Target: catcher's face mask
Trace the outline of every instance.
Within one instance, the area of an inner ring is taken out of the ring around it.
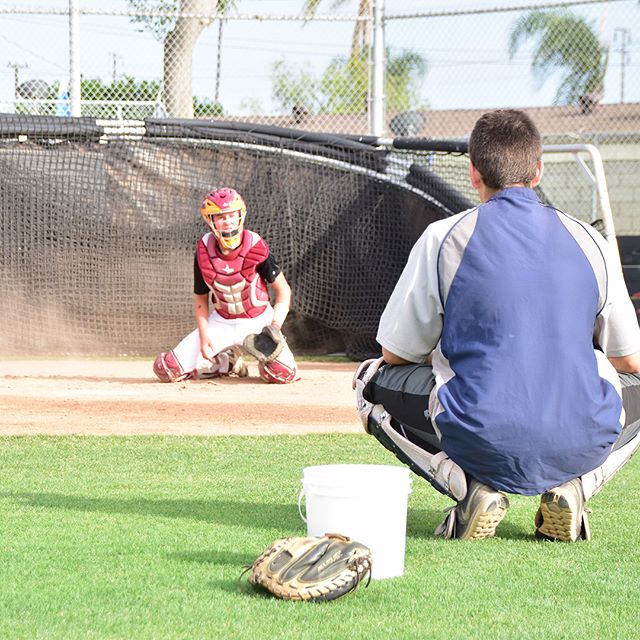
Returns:
[[[223,249],[233,250],[240,245],[246,208],[244,201],[234,189],[223,188],[212,191],[204,198],[201,209],[202,216]]]

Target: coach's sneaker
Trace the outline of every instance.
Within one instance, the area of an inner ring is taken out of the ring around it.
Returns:
[[[591,538],[582,486],[580,479],[574,479],[542,494],[539,508],[535,516],[536,538],[554,541],[563,541],[572,542],[580,540],[587,540]]]
[[[449,539],[453,538],[467,540],[486,538],[494,536],[497,527],[505,515],[509,505],[507,497],[500,492],[472,478],[468,485],[468,491],[466,497],[455,506],[449,508],[449,513],[443,522],[436,528],[435,535]]]

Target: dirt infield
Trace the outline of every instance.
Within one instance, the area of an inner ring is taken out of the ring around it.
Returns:
[[[259,379],[255,364],[249,364],[250,377],[192,381],[174,384],[163,384],[156,381],[151,370],[151,362],[135,360],[8,360],[0,361],[0,435],[69,434],[131,435],[136,434],[193,435],[226,435],[295,434],[329,432],[361,432],[361,426],[355,412],[351,378],[357,363],[304,362],[300,364],[301,380],[289,385],[268,385]]]

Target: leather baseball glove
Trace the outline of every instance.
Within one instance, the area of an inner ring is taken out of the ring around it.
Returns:
[[[370,581],[371,561],[371,552],[367,547],[344,536],[337,534],[326,534],[319,537],[292,537],[276,540],[258,557],[252,565],[245,567],[245,573],[250,572],[249,581],[252,585],[262,587],[277,597],[289,600],[322,601],[335,599],[353,591],[368,573]]]
[[[259,362],[264,364],[275,360],[286,344],[286,339],[279,329],[271,325],[264,327],[260,333],[256,334],[251,334],[244,339],[243,346],[244,350],[249,354],[255,357]]]

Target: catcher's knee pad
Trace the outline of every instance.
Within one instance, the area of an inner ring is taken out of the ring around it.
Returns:
[[[263,363],[258,363],[258,371],[261,378],[268,383],[274,383],[285,384],[293,382],[299,379],[296,363],[286,362],[280,359],[276,359],[269,362]]]
[[[410,467],[413,472],[427,480],[436,490],[458,501],[464,499],[467,493],[467,481],[465,472],[443,451],[433,454],[419,447],[396,431],[391,425],[391,416],[387,413],[382,405],[374,405],[368,415],[368,432],[397,457],[402,462]]]
[[[184,372],[181,366],[177,361],[172,351],[161,353],[156,359],[153,364],[153,371],[160,381],[165,382],[176,382],[193,377],[194,373],[192,372]]]

